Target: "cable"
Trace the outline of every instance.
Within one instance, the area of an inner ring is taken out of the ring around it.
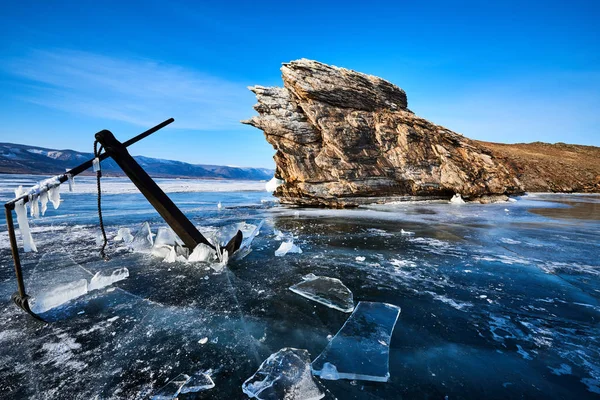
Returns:
[[[105,252],[105,249],[107,245],[107,238],[104,226],[103,221],[101,206],[101,185],[100,180],[102,175],[100,167],[96,170],[97,184],[97,202],[99,222],[103,238],[103,243],[100,252],[101,257],[106,261],[110,260],[109,259]],[[98,158],[102,150],[102,145],[99,149],[97,148],[98,142],[97,139],[94,143],[94,157]]]

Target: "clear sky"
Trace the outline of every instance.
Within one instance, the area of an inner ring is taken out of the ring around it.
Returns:
[[[409,107],[418,115],[475,139],[509,143],[537,141],[600,145],[600,1],[373,1],[179,1],[3,1],[0,16],[0,141],[91,151],[94,132],[107,128],[122,141],[172,116],[175,124],[132,147],[131,153],[197,163],[265,167],[273,167],[273,150],[259,130],[238,123],[253,115],[254,95],[245,88],[250,85],[281,85],[280,64],[294,59],[307,58],[376,75],[395,83],[407,92]]]

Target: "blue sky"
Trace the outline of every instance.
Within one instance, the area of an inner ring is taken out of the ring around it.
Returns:
[[[509,143],[539,141],[600,145],[600,1],[405,2],[353,1],[252,2],[150,1],[50,1],[4,2],[0,16],[0,141],[91,151],[94,132],[106,128],[124,140],[172,116],[175,124],[132,147],[131,153],[198,163],[264,167],[273,167],[273,150],[259,130],[238,123],[254,114],[255,97],[245,88],[250,85],[281,85],[280,63],[305,57],[383,77],[406,90],[410,107],[416,114],[475,139]]]

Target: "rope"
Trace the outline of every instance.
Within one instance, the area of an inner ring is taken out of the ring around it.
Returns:
[[[101,257],[106,261],[110,260],[109,259],[105,252],[105,249],[107,245],[107,238],[104,226],[103,221],[101,206],[101,185],[100,180],[102,175],[100,167],[96,172],[97,190],[97,205],[98,209],[99,223],[101,230],[103,238],[103,243],[100,252]],[[98,142],[97,139],[94,143],[94,157],[98,158],[102,149],[101,145],[99,149],[97,148]]]

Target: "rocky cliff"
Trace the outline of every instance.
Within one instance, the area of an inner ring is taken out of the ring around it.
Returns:
[[[258,102],[255,108],[259,115],[242,122],[264,130],[267,141],[275,147],[276,177],[286,181],[275,193],[283,203],[315,206],[348,207],[375,201],[421,198],[449,198],[457,193],[467,200],[485,201],[526,190],[518,178],[514,167],[495,155],[491,148],[419,117],[407,108],[407,94],[398,87],[380,78],[302,58],[282,66],[283,88],[255,86],[250,88],[257,96]]]

